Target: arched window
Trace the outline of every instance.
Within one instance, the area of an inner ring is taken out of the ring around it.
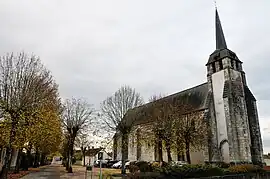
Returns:
[[[216,71],[215,63],[210,64],[212,65],[212,68],[214,74]]]
[[[239,67],[239,62],[236,62],[236,70],[240,70]]]
[[[221,59],[219,62],[219,70],[222,70],[223,68],[223,64]]]
[[[231,64],[231,66],[234,70],[234,60],[232,59],[230,60]]]

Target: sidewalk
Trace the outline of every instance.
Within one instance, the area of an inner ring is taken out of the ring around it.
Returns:
[[[42,167],[39,171],[32,173],[29,174],[23,177],[22,179],[61,179],[85,179],[86,169],[85,167],[81,166],[73,166],[73,173],[67,173],[65,169],[66,168],[61,165],[56,165],[52,164],[52,165]]]
[[[61,167],[61,173],[60,178],[63,179],[67,178],[70,179],[85,179],[86,171],[86,167],[74,165],[73,167],[72,165],[73,171],[73,173],[68,173],[65,171],[65,167]]]

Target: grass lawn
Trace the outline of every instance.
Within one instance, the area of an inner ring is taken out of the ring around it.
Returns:
[[[102,168],[102,175],[106,175],[105,176],[113,174],[120,174],[121,173],[121,169],[106,168]],[[94,170],[93,171],[95,176],[98,176],[100,173],[100,168],[94,168]]]

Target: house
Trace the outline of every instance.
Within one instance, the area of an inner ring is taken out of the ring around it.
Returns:
[[[216,49],[210,54],[208,62],[206,62],[207,72],[207,81],[199,85],[183,91],[167,96],[156,101],[135,108],[128,111],[122,120],[127,121],[134,121],[131,131],[128,136],[128,138],[125,142],[129,144],[123,155],[121,149],[122,137],[120,131],[117,131],[114,137],[114,159],[120,160],[124,155],[124,159],[135,160],[156,161],[161,153],[157,152],[158,144],[151,143],[150,140],[155,137],[153,133],[146,133],[149,129],[153,128],[154,119],[152,117],[156,109],[156,103],[163,102],[169,103],[180,108],[187,106],[192,106],[192,111],[188,109],[184,111],[186,115],[196,111],[202,113],[202,118],[208,122],[208,128],[210,132],[205,134],[208,138],[204,149],[196,152],[191,152],[191,163],[216,162],[244,162],[263,163],[263,150],[256,100],[249,87],[246,80],[246,75],[243,69],[242,63],[234,52],[228,48],[226,42],[219,16],[217,9],[215,13],[216,37]],[[136,142],[143,136],[147,136],[149,140],[142,143]],[[166,151],[163,147],[162,152],[163,160],[168,162]],[[172,160],[179,160],[179,156],[172,150]],[[195,54],[197,49],[193,49]],[[202,42],[203,45],[208,42]]]
[[[101,160],[110,160],[112,159],[112,155],[111,153],[107,153],[104,148],[96,148],[92,147],[92,148],[86,151],[85,162],[85,164],[90,164],[91,166],[94,162],[95,161],[99,160],[99,155],[101,156]],[[82,165],[84,164],[84,160],[82,157]]]

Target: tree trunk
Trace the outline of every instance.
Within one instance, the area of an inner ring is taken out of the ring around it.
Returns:
[[[39,152],[37,148],[36,151],[34,159],[34,168],[40,167],[39,166]]]
[[[83,166],[85,166],[86,162],[85,153],[83,153]]]
[[[22,153],[21,167],[24,171],[27,171],[28,169],[28,163],[26,154]]]
[[[70,154],[69,150],[69,148],[67,153],[66,160],[66,171],[68,171],[69,165],[69,159],[70,161],[69,152]]]
[[[7,175],[10,168],[12,157],[12,145],[15,139],[16,131],[15,126],[16,128],[16,124],[13,119],[12,122],[10,133],[9,140],[10,138],[9,143],[9,145],[7,149],[6,148],[6,153],[3,168],[2,166],[2,170],[0,174],[0,179],[7,179]],[[15,119],[17,118],[12,118]]]
[[[162,141],[161,137],[158,137],[158,154],[159,162],[163,162],[163,158],[162,145]]]
[[[128,158],[128,134],[127,132],[123,132],[122,135],[122,165],[121,169],[122,167],[121,172],[122,174],[126,174],[125,165],[125,163]]]
[[[66,153],[67,151],[66,156],[66,164],[65,168],[66,166],[66,171],[68,171],[69,166],[70,162],[69,164],[70,156],[69,158],[70,153],[70,149],[69,151],[70,145],[70,139],[68,139],[67,145],[67,149]]]
[[[190,151],[190,143],[188,142],[186,142],[186,157],[188,164],[191,164]]]
[[[168,162],[171,162],[172,161],[171,150],[170,142],[166,141],[165,140],[166,146],[167,156],[168,158]]]
[[[15,174],[18,173],[19,173],[20,166],[21,162],[21,157],[22,149],[20,149],[19,148],[18,153],[16,161],[16,164],[14,172]]]
[[[73,150],[74,145],[75,137],[71,139],[73,140],[70,142],[69,151],[70,151],[69,154],[69,160],[68,173],[73,173],[72,166],[72,160],[74,149]]]
[[[0,174],[0,179],[7,179],[7,175],[9,170],[9,166],[11,162],[12,150],[11,148],[6,148],[6,154],[4,160],[4,164],[2,168],[2,170]]]
[[[68,173],[73,173],[72,166],[72,156],[70,151],[69,155],[68,159],[69,157],[68,168]]]
[[[33,162],[32,158],[31,149],[33,147],[29,147],[31,148],[27,150],[27,171],[28,169],[28,168],[33,166]]]
[[[178,144],[177,147],[177,160],[180,161],[185,161],[185,156],[183,150],[184,149],[180,146],[183,146]]]
[[[45,154],[43,153],[41,153],[40,165],[43,166],[45,165]]]

